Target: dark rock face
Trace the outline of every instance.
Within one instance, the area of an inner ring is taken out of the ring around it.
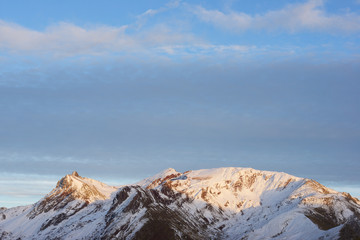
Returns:
[[[74,215],[82,209],[86,207],[87,205],[87,203],[78,203],[76,206],[69,211],[60,213],[61,214],[57,214],[41,225],[40,231],[42,231],[49,227],[50,226],[56,226],[62,222],[63,221],[69,218]]]
[[[305,214],[312,222],[318,226],[318,228],[325,231],[341,225],[343,226],[340,231],[340,239],[360,239],[360,209],[358,209],[357,204],[358,200],[345,193],[342,193],[343,196],[339,198],[326,198],[322,199],[324,202],[323,206],[314,208],[310,208]],[[340,203],[340,199],[342,205],[346,205],[349,210],[351,210],[352,215],[349,219],[343,218],[339,218],[339,214],[336,213],[336,203]]]
[[[305,215],[307,217],[315,224],[317,225],[319,229],[324,230],[328,230],[335,227],[339,226],[342,223],[338,222],[337,221],[335,215],[333,211],[318,207],[319,208],[315,208],[312,210],[307,212]]]
[[[351,219],[352,220],[348,221],[340,231],[340,240],[360,240],[360,223],[359,219]]]
[[[149,220],[135,235],[134,239],[141,240],[179,240],[181,239],[171,227],[165,220]],[[189,239],[187,238],[182,238],[185,239]]]
[[[110,239],[123,239],[131,235],[133,239],[182,239],[204,239],[205,236],[213,235],[214,231],[207,229],[210,225],[204,220],[201,214],[194,219],[189,217],[189,213],[185,211],[180,207],[175,209],[168,206],[175,204],[179,206],[187,202],[187,198],[180,198],[181,194],[176,193],[168,188],[163,188],[162,190],[144,189],[138,186],[132,187],[125,187],[118,192],[115,197],[112,205],[105,217],[106,225],[101,239],[105,240]],[[144,223],[135,233],[130,221],[126,221],[122,224],[118,224],[121,217],[130,214],[130,216],[136,215],[140,216],[138,221]]]

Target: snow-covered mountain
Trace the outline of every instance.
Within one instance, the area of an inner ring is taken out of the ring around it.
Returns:
[[[360,201],[346,193],[340,193],[325,187],[313,180],[295,177],[284,173],[254,170],[249,168],[219,168],[213,169],[190,171],[182,173],[169,169],[135,184],[116,188],[91,179],[81,177],[75,172],[62,178],[51,192],[38,202],[32,205],[7,209],[0,207],[0,239],[37,239],[148,239],[271,239],[360,239]]]

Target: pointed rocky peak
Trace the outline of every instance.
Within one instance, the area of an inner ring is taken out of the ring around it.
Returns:
[[[112,192],[116,191],[116,187],[109,186],[101,182],[89,178],[81,177],[75,170],[71,175],[69,174],[62,178],[57,184],[56,188],[51,193],[58,193],[60,192],[68,194],[72,196],[76,199],[81,200],[88,202],[92,202],[98,200],[104,200],[109,198]]]
[[[68,174],[59,180],[57,184],[56,188],[69,188],[74,187],[76,188],[77,183],[83,179],[75,170],[72,174]]]
[[[117,187],[109,186],[99,181],[88,178],[82,177],[75,171],[73,173],[65,176],[58,181],[56,187],[48,194],[41,200],[34,205],[34,209],[29,213],[29,218],[33,218],[42,213],[47,212],[51,210],[55,210],[65,209],[66,206],[72,205],[76,206],[74,208],[70,207],[69,209],[75,209],[79,210],[91,203],[95,201],[109,199],[112,193],[118,189]]]
[[[80,200],[84,202],[89,203],[99,200],[109,199],[112,193],[118,189],[112,186],[109,186],[101,182],[89,178],[81,177],[75,170],[73,173],[65,176],[58,181],[56,186],[43,200],[48,202],[52,200],[59,202],[65,201],[69,202],[75,200]]]

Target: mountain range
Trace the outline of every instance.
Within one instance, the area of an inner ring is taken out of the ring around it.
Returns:
[[[0,208],[0,240],[36,240],[49,239],[54,240],[81,239],[85,240],[94,239],[104,240],[113,239],[161,240],[180,239],[232,239],[236,240],[275,239],[360,239],[360,201],[347,193],[341,193],[328,188],[313,180],[293,176],[285,173],[255,170],[250,168],[222,168],[187,171],[182,173],[170,168],[135,184],[113,187],[89,178],[79,176],[76,171],[59,180],[55,188],[40,200],[32,205],[9,208]]]

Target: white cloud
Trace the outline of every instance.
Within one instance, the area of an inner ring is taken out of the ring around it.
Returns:
[[[114,53],[156,53],[172,55],[174,54],[187,55],[205,55],[213,53],[227,54],[238,53],[245,53],[256,49],[256,46],[238,45],[217,45],[206,43],[190,33],[186,33],[174,30],[165,24],[159,24],[141,31],[134,31],[131,29],[131,33],[127,33],[127,29],[132,27],[125,25],[117,28],[108,26],[99,26],[91,28],[85,28],[69,23],[60,23],[47,28],[43,31],[36,31],[14,24],[3,21],[0,21],[0,48],[14,53],[35,55],[48,54],[58,57],[65,57],[83,55],[106,55]]]
[[[181,1],[179,0],[176,0],[168,2],[165,6],[158,9],[149,9],[142,14],[141,14],[137,17],[153,16],[160,13],[171,9],[176,8],[179,6]]]
[[[166,45],[156,48],[161,52],[171,55],[195,55],[202,56],[211,55],[215,53],[226,56],[227,55],[243,56],[245,54],[249,53],[253,54],[259,50],[256,46],[246,45],[224,45],[204,44],[195,44],[191,45]]]
[[[15,53],[24,53],[49,54],[57,56],[91,55],[106,54],[120,52],[127,52],[148,51],[148,49],[155,48],[163,45],[182,44],[197,41],[195,37],[190,34],[175,31],[165,25],[157,25],[149,29],[142,31],[135,31],[135,33],[130,34],[125,31],[130,27],[126,25],[120,27],[102,26],[98,26],[91,28],[86,28],[75,25],[71,23],[61,23],[49,27],[42,31],[37,31],[26,28],[16,24],[6,22],[0,20],[0,49],[6,50]]]
[[[21,26],[3,21],[0,21],[0,47],[12,51],[35,51],[45,53],[51,52],[62,55],[85,54],[93,54],[101,52],[108,48],[113,48],[118,49],[122,47],[127,47],[134,42],[125,35],[125,30],[128,26],[124,26],[117,28],[105,26],[99,26],[92,29],[86,29],[70,23],[62,23],[49,27],[42,32],[25,28]]]
[[[0,19],[0,51],[11,54],[15,53],[29,55],[49,55],[59,57],[63,57],[85,55],[107,55],[115,53],[148,53],[163,46],[196,43],[202,42],[191,33],[183,31],[177,28],[170,27],[165,23],[159,23],[144,27],[147,20],[156,15],[178,7],[180,6],[181,0],[171,0],[163,6],[157,9],[148,9],[137,17],[137,21],[131,24],[116,27],[104,25],[98,25],[87,27],[78,26],[72,23],[62,22],[52,25],[41,31],[30,29],[17,24],[4,21]]]
[[[278,30],[284,30],[290,32],[295,32],[307,30],[314,31],[331,32],[329,33],[340,32],[352,33],[360,31],[360,16],[354,13],[346,13],[341,15],[327,13],[323,8],[324,4],[324,0],[308,0],[310,1],[300,4],[291,4],[279,10],[268,11],[268,12],[262,15],[251,15],[241,12],[232,12],[226,13],[216,10],[208,10],[200,6],[194,8],[192,12],[198,16],[201,20],[215,25],[216,26],[230,30],[239,32],[251,29]]]
[[[48,27],[42,31],[33,30],[16,24],[0,20],[0,49],[4,54],[0,60],[4,61],[6,53],[32,55],[47,55],[61,57],[88,55],[108,55],[120,53],[163,54],[189,54],[194,55],[214,53],[229,54],[234,53],[238,54],[253,53],[261,51],[259,47],[238,44],[221,44],[215,45],[205,41],[196,36],[196,32],[189,27],[180,27],[187,24],[174,23],[177,27],[171,26],[169,22],[160,24],[143,26],[149,18],[161,13],[181,6],[180,1],[175,0],[157,9],[149,9],[139,16],[136,23],[117,27],[102,25],[87,27],[80,26],[70,23],[62,22]],[[238,32],[254,29],[269,30],[284,30],[290,32],[294,32],[308,30],[317,31],[349,33],[360,31],[360,16],[354,13],[345,13],[341,15],[328,14],[323,8],[323,0],[311,0],[305,3],[288,5],[280,10],[269,11],[261,15],[251,15],[240,12],[222,12],[218,10],[209,10],[199,6],[191,9],[201,20],[223,28]]]
[[[168,2],[165,6],[158,9],[149,9],[147,10],[143,13],[137,16],[137,21],[136,23],[138,27],[142,27],[145,24],[149,17],[152,17],[160,13],[162,13],[175,8],[179,7],[181,0],[175,0]]]
[[[202,20],[211,23],[217,26],[229,29],[233,29],[234,28],[240,30],[244,30],[250,27],[252,19],[252,17],[244,13],[236,13],[232,12],[228,14],[226,14],[220,11],[216,10],[208,10],[202,7],[198,6],[192,11]]]

